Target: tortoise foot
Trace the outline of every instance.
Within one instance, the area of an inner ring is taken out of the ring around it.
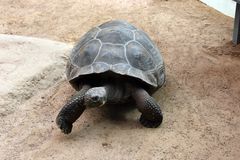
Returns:
[[[71,133],[73,125],[72,124],[68,122],[63,119],[62,120],[61,118],[57,120],[57,124],[58,126],[64,134],[68,134]]]
[[[162,117],[158,120],[153,121],[151,120],[146,119],[143,115],[141,115],[140,120],[139,120],[141,124],[145,127],[150,128],[157,128],[162,122],[163,117],[162,119]]]

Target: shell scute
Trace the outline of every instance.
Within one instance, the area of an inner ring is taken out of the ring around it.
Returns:
[[[155,65],[154,61],[152,57],[148,51],[142,46],[138,43],[133,41],[134,42],[129,43],[126,47],[127,56],[128,60],[132,66],[143,71],[147,71],[153,69],[154,69]]]

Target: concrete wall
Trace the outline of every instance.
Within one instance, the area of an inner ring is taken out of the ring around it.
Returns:
[[[235,12],[236,2],[235,2],[232,0],[200,0],[204,3],[213,8],[214,8],[219,11],[226,15],[231,16],[229,17],[233,17],[235,16]]]

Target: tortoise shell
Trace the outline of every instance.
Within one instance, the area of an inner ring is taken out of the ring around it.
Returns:
[[[165,76],[164,63],[161,54],[157,47],[149,37],[147,34],[125,21],[114,20],[102,24],[102,25],[93,28],[85,34],[75,46],[72,51],[68,63],[66,72],[68,80],[76,90],[78,85],[76,79],[83,77],[86,77],[86,75],[96,74],[100,73],[103,74],[109,71],[113,74],[117,74],[134,78],[140,80],[146,84],[153,88],[159,88],[164,84],[165,80]]]

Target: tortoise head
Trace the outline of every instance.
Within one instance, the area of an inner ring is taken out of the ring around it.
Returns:
[[[107,100],[107,96],[106,89],[104,87],[95,87],[90,89],[85,93],[84,100],[85,106],[90,107],[88,108],[97,107],[103,106],[106,102]]]

